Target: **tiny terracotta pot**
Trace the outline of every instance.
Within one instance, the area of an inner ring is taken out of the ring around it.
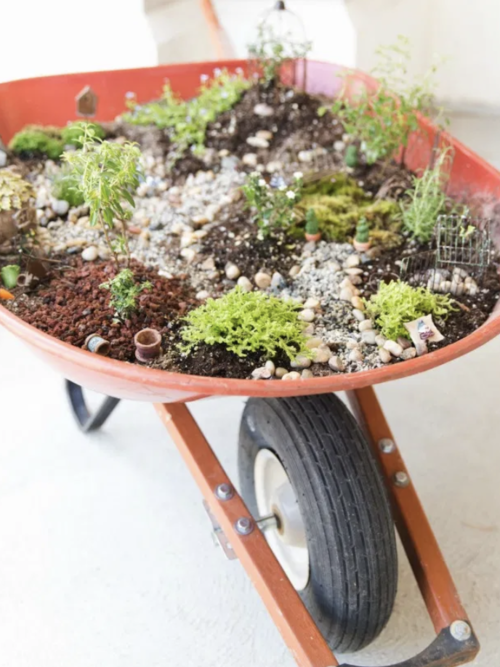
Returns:
[[[316,242],[320,240],[321,238],[321,232],[319,232],[315,234],[308,234],[306,231],[305,235],[305,239],[309,242]]]
[[[146,363],[158,357],[161,351],[162,335],[155,329],[146,328],[138,332],[134,337],[134,343],[136,347],[135,355],[137,360],[142,363]]]
[[[362,243],[355,240],[354,238],[353,243],[353,245],[356,251],[362,253],[360,252],[365,252],[369,249],[371,245],[370,241]]]
[[[110,343],[97,334],[91,334],[85,340],[83,348],[93,353],[97,354],[101,356],[108,356],[110,349]]]

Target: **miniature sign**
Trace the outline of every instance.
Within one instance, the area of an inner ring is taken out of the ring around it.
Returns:
[[[403,324],[408,331],[417,351],[417,355],[420,356],[428,352],[427,341],[434,342],[438,342],[444,339],[444,337],[439,331],[433,322],[432,315],[429,314],[411,322]]]
[[[85,86],[75,98],[77,107],[77,114],[86,117],[95,116],[96,113],[98,97],[97,96],[90,86]]]

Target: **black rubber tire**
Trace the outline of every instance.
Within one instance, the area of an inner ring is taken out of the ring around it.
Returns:
[[[270,449],[280,460],[286,471],[296,495],[306,530],[310,561],[310,577],[306,588],[300,593],[305,604],[332,650],[351,652],[363,648],[378,636],[391,615],[397,588],[397,557],[394,527],[387,495],[376,461],[364,436],[350,412],[335,395],[325,395],[278,399],[251,398],[246,404],[240,427],[238,463],[242,496],[252,514],[257,516],[253,463],[260,448]]]

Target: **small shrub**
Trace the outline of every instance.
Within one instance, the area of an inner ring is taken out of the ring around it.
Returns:
[[[35,194],[32,186],[29,182],[25,180],[19,175],[8,169],[0,169],[0,211],[7,211],[15,209],[20,209],[29,203],[30,198],[34,198]]]
[[[91,128],[96,138],[101,139],[105,139],[105,132],[103,127],[99,124],[90,122],[86,123],[79,122],[75,122],[69,124],[61,130],[61,137],[64,145],[72,145],[78,148],[82,148],[82,144],[81,140],[82,134],[82,125],[85,125]]]
[[[188,353],[197,345],[201,343],[209,345],[221,344],[229,351],[240,357],[244,357],[253,352],[262,352],[269,360],[282,351],[292,360],[299,354],[310,355],[310,351],[305,346],[306,339],[303,333],[304,323],[298,319],[299,306],[292,302],[287,302],[261,292],[245,292],[238,287],[217,300],[210,299],[203,305],[189,313],[185,319],[187,324],[181,331],[181,337],[185,344],[180,347],[183,351]]]
[[[368,222],[366,217],[361,217],[356,227],[355,240],[359,243],[367,243],[369,240],[369,231],[370,231]]]
[[[421,177],[413,176],[413,189],[406,191],[408,199],[401,204],[403,224],[413,237],[423,243],[431,240],[438,216],[446,211],[447,198],[443,190],[447,180],[447,165],[450,156],[449,151],[443,151],[437,159],[433,168],[429,168],[424,171]]]
[[[84,202],[84,198],[80,188],[80,180],[78,176],[71,171],[68,165],[64,165],[59,173],[54,178],[52,182],[52,194],[55,199],[67,201],[71,207],[76,207],[82,205]]]
[[[57,128],[49,127],[28,126],[13,137],[9,145],[13,152],[23,158],[46,157],[55,160],[59,159],[63,152],[64,145],[61,139],[60,132]]]
[[[249,56],[257,61],[257,64],[262,73],[262,80],[265,85],[269,85],[274,81],[278,80],[281,69],[285,62],[298,59],[304,59],[311,49],[312,43],[295,39],[293,35],[289,33],[282,36],[278,37],[271,26],[261,22],[258,27],[257,41],[248,45]]]
[[[16,287],[18,278],[20,271],[20,267],[17,265],[6,265],[0,270],[0,274],[4,285],[7,289],[12,289]]]
[[[256,210],[255,220],[259,227],[262,235],[268,235],[275,228],[287,229],[295,219],[294,207],[300,201],[303,183],[303,176],[301,172],[295,172],[293,181],[289,186],[284,183],[275,188],[270,186],[259,172],[253,172],[248,176],[246,184],[241,188],[246,198],[246,206]]]
[[[110,306],[114,309],[117,315],[123,318],[128,317],[131,313],[137,309],[137,299],[142,291],[151,289],[152,285],[148,281],[139,284],[135,282],[134,275],[130,269],[122,269],[114,278],[107,282],[100,285],[102,289],[110,290],[111,295]]]
[[[306,233],[310,235],[314,235],[318,234],[319,230],[319,222],[316,214],[313,208],[309,208],[306,213],[306,222],[305,229]]]
[[[130,212],[124,209],[125,201],[133,208],[135,204],[132,193],[139,185],[141,173],[140,162],[141,153],[137,145],[129,142],[119,144],[100,140],[96,137],[92,128],[87,124],[82,124],[82,149],[64,153],[63,159],[71,168],[70,174],[77,184],[85,203],[90,207],[90,224],[101,226],[117,266],[119,265],[118,252],[125,254],[129,263],[128,233],[126,221]],[[115,227],[115,219],[120,223],[121,231],[114,244],[109,237],[109,230]]]
[[[364,299],[367,314],[376,324],[384,337],[395,341],[400,335],[409,339],[409,334],[403,325],[429,314],[444,320],[454,309],[452,299],[447,295],[438,295],[423,287],[415,288],[401,281],[387,283],[381,283],[377,293],[369,299]]]

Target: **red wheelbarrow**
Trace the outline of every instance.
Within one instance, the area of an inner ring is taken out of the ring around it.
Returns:
[[[217,536],[228,556],[240,559],[300,667],[332,667],[338,664],[332,651],[353,651],[365,646],[380,633],[391,613],[397,586],[397,564],[393,523],[397,527],[435,629],[437,637],[424,652],[396,667],[445,667],[469,662],[480,647],[372,386],[421,372],[452,360],[487,342],[500,332],[498,309],[480,329],[466,338],[422,357],[370,371],[292,382],[263,382],[190,376],[146,368],[99,357],[47,336],[0,306],[0,323],[21,339],[65,377],[72,407],[80,427],[86,432],[100,428],[121,399],[153,402],[202,492]],[[202,74],[214,67],[245,67],[246,62],[235,60],[131,70],[55,76],[0,84],[0,134],[5,142],[27,123],[62,125],[76,117],[75,99],[88,87],[98,97],[97,120],[110,120],[123,111],[125,93],[134,90],[140,102],[160,96],[165,76],[183,96],[193,96]],[[240,493],[224,471],[185,404],[200,398],[231,395],[250,397],[243,414],[239,442]],[[500,198],[500,173],[454,139],[446,135],[456,151],[448,191],[452,195],[490,201]],[[433,146],[441,140],[436,129],[422,118],[423,133],[409,144],[404,160],[411,170],[428,165]],[[307,91],[332,96],[339,92],[338,66],[320,62],[308,62]],[[97,413],[90,414],[86,406],[82,386],[108,396]],[[352,414],[333,393],[346,390],[352,407]],[[375,83],[360,72],[357,80],[371,86]]]

